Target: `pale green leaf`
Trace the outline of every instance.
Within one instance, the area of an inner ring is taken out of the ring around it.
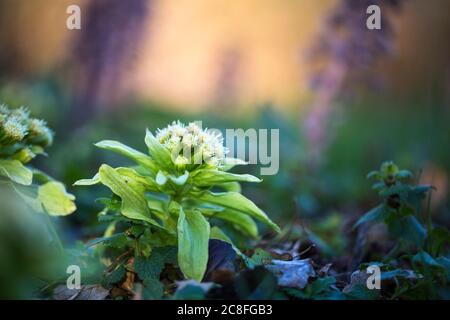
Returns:
[[[128,218],[145,221],[153,225],[160,227],[160,225],[153,219],[152,219],[145,195],[146,187],[141,181],[137,181],[130,176],[131,171],[127,171],[128,175],[123,175],[125,168],[120,168],[121,172],[107,165],[101,165],[99,172],[100,178],[102,183],[112,190],[111,191],[122,199],[121,209],[121,213]]]
[[[203,215],[198,211],[192,211],[184,212],[180,206],[180,208],[178,223],[178,262],[181,270],[186,278],[193,279],[200,282],[203,278],[207,266],[208,258],[208,248],[210,232],[210,225]]]
[[[170,152],[157,140],[151,132],[147,129],[146,131],[145,142],[148,148],[150,154],[153,159],[159,166],[168,170],[172,169],[172,160]]]
[[[203,214],[208,217],[220,219],[231,223],[236,229],[240,230],[244,233],[254,238],[258,238],[258,232],[256,224],[251,217],[238,211],[229,209],[225,209],[225,210],[218,212],[213,213],[205,211],[205,212],[202,211]]]
[[[186,170],[184,174],[177,177],[173,176],[174,175],[169,175],[169,179],[176,184],[182,186],[180,185],[184,185],[189,177],[189,172],[187,171]]]
[[[99,174],[95,174],[93,178],[89,179],[81,179],[77,181],[72,185],[77,186],[89,186],[97,184],[101,182]]]
[[[32,182],[33,175],[31,170],[24,166],[20,161],[16,160],[0,160],[0,175],[4,176],[15,182],[19,184],[26,185],[30,185]]]
[[[241,193],[242,189],[240,183],[236,182],[229,182],[227,183],[223,183],[216,186],[217,187],[222,189],[227,192],[236,192]]]
[[[222,171],[209,169],[201,170],[196,172],[192,179],[194,185],[202,187],[207,186],[213,186],[219,184],[231,182],[259,182],[263,181],[254,176],[247,174],[235,174]]]
[[[241,212],[249,215],[263,222],[275,230],[275,231],[280,232],[279,227],[275,223],[270,220],[267,215],[250,200],[243,196],[242,194],[234,192],[216,193],[211,192],[207,191],[197,196],[197,200],[203,201]]]
[[[383,204],[380,205],[372,209],[361,217],[358,220],[355,224],[353,228],[355,228],[362,224],[370,222],[378,222],[383,220],[388,216],[389,212],[388,208]]]
[[[237,158],[232,158],[226,157],[224,161],[224,163],[221,168],[222,171],[227,171],[231,170],[234,166],[239,165],[245,165],[249,164],[245,161],[241,159]]]
[[[158,170],[156,165],[154,161],[147,155],[143,153],[125,145],[119,142],[111,140],[104,140],[95,144],[97,147],[115,152],[119,154],[129,158],[139,164],[148,169],[155,174]]]
[[[74,202],[75,198],[72,194],[67,193],[63,184],[55,181],[51,181],[46,183],[38,188],[38,198],[41,202],[45,210],[49,215],[56,216],[63,216],[68,215],[72,213],[77,209]]]

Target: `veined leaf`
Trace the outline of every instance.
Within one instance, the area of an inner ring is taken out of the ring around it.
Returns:
[[[414,215],[406,215],[408,216],[397,217],[387,222],[389,231],[394,235],[403,239],[411,242],[418,246],[422,245],[426,237],[426,230]]]
[[[102,183],[112,190],[111,191],[122,199],[121,213],[128,218],[145,221],[156,226],[161,227],[155,220],[151,218],[150,212],[145,195],[146,188],[144,184],[139,181],[134,180],[130,175],[121,175],[125,171],[118,172],[118,169],[114,169],[107,165],[102,165],[99,171],[99,175]]]
[[[97,147],[115,152],[129,158],[139,164],[148,169],[155,174],[158,170],[156,165],[154,161],[147,155],[143,153],[125,145],[119,142],[111,140],[104,140],[95,144]]]
[[[241,193],[241,185],[237,182],[229,182],[227,183],[223,183],[216,186],[222,189],[227,192],[236,192]]]
[[[0,174],[7,177],[14,182],[24,185],[29,185],[32,183],[32,179],[33,175],[31,170],[24,166],[20,161],[16,160],[0,160]]]
[[[27,186],[16,184],[12,184],[12,185],[14,189],[20,196],[29,207],[36,212],[43,213],[44,213],[44,209],[43,209],[41,201],[38,198],[38,191],[39,187],[35,185],[31,185]]]
[[[235,210],[229,209],[222,210],[224,211],[214,213],[205,211],[205,212],[201,211],[205,216],[210,217],[221,219],[226,221],[232,223],[232,225],[246,234],[254,238],[258,238],[258,231],[257,226],[253,219],[247,215]]]
[[[145,142],[148,148],[150,154],[153,159],[159,166],[168,170],[172,170],[172,160],[170,152],[159,142],[151,132],[147,129],[146,131]]]
[[[158,186],[155,180],[151,177],[147,176],[143,176],[137,173],[134,169],[126,167],[119,167],[115,169],[119,174],[132,180],[140,184],[145,187],[146,191],[160,192],[158,191],[160,191]]]
[[[74,202],[75,198],[72,194],[67,193],[66,189],[62,183],[54,181],[50,181],[39,187],[38,192],[38,198],[41,202],[45,210],[49,215],[56,216],[63,216],[68,215],[72,213],[77,209]]]
[[[203,201],[241,212],[249,215],[263,222],[275,230],[275,231],[280,232],[280,228],[273,222],[269,219],[267,215],[250,200],[245,197],[239,193],[233,192],[215,193],[208,191],[197,196],[197,200]]]
[[[205,169],[207,170],[198,170],[192,178],[194,185],[202,187],[207,186],[212,186],[223,183],[234,182],[259,182],[263,181],[254,176],[247,174],[235,174],[217,170]]]
[[[386,218],[389,212],[385,205],[383,204],[382,204],[372,209],[361,217],[355,224],[353,228],[355,228],[364,223],[369,222],[375,221],[376,222],[381,221]]]
[[[54,179],[50,176],[44,172],[35,168],[31,168],[33,176],[33,182],[42,184],[50,181],[54,181]]]
[[[166,263],[175,263],[177,254],[176,253],[176,247],[168,246],[163,247],[155,247],[153,248],[149,257],[136,257],[134,261],[134,268],[141,280],[153,279],[158,280],[160,277],[160,275],[163,270]]]
[[[76,186],[89,186],[97,184],[101,182],[100,179],[99,173],[96,173],[93,178],[89,179],[81,179],[77,181],[72,185]]]
[[[223,171],[227,171],[231,170],[234,166],[239,165],[245,165],[249,164],[245,161],[241,159],[237,158],[232,158],[226,157],[224,161],[224,163],[221,169]]]
[[[210,233],[210,226],[208,222],[199,211],[188,211],[186,212],[180,207],[178,223],[178,262],[181,270],[186,278],[193,279],[200,282],[202,279],[206,270],[208,259],[208,245]]]

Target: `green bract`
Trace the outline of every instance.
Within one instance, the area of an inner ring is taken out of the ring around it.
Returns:
[[[36,210],[40,212],[45,212],[51,215],[66,215],[75,211],[74,197],[66,192],[64,186],[43,173],[36,170],[28,166],[28,163],[35,157],[40,154],[45,154],[44,148],[52,144],[53,138],[53,133],[47,126],[45,121],[30,117],[29,111],[23,107],[16,109],[11,109],[4,105],[0,105],[0,182],[11,183],[14,188],[24,199],[29,204]]]
[[[204,275],[208,259],[208,244],[210,236],[210,218],[218,218],[229,224],[239,231],[250,237],[256,238],[258,234],[255,218],[278,232],[278,226],[269,219],[266,214],[251,201],[239,193],[239,182],[261,182],[259,178],[246,174],[235,174],[226,172],[235,165],[245,164],[242,160],[226,158],[227,151],[219,134],[201,128],[195,123],[190,123],[186,126],[179,122],[175,122],[153,135],[149,130],[146,131],[145,142],[148,148],[148,155],[115,141],[105,140],[96,144],[97,147],[115,152],[134,160],[138,166],[113,168],[105,164],[101,166],[98,173],[91,179],[78,180],[74,185],[91,185],[100,183],[108,187],[114,194],[113,199],[120,198],[119,210],[122,216],[133,221],[137,224],[144,224],[152,229],[152,236],[167,239],[173,238],[178,244],[178,263],[185,277],[201,281]],[[212,191],[213,187],[224,192]]]

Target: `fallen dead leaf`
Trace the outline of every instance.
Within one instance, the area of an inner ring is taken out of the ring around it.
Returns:
[[[303,289],[308,283],[309,278],[315,276],[314,269],[309,259],[305,259],[301,260],[294,260],[290,261],[278,260],[272,260],[272,263],[265,266],[268,270],[275,274],[278,280],[278,284],[281,286]]]
[[[66,285],[59,285],[54,290],[53,298],[56,300],[105,300],[109,294],[109,291],[99,285],[85,285],[78,289],[68,289]]]

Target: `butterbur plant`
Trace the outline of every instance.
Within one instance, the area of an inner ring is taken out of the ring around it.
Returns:
[[[207,266],[209,239],[223,233],[217,227],[211,228],[210,223],[211,218],[217,218],[249,237],[258,238],[258,231],[255,219],[260,221],[276,231],[280,230],[259,207],[240,193],[239,182],[261,182],[259,178],[246,174],[233,174],[228,171],[236,165],[245,165],[245,161],[226,157],[228,150],[224,147],[222,136],[214,131],[203,129],[194,122],[187,125],[175,121],[171,125],[157,131],[155,135],[147,129],[145,138],[148,154],[143,153],[116,141],[107,140],[96,143],[97,147],[118,153],[134,161],[137,166],[113,168],[105,164],[100,167],[98,173],[91,179],[78,180],[74,185],[87,185],[102,184],[112,191],[111,198],[103,201],[106,205],[102,220],[126,221],[129,227],[123,234],[133,236],[134,256],[154,258],[159,255],[161,246],[177,245],[177,262],[185,278],[202,281]]]
[[[64,185],[42,172],[30,166],[30,162],[38,155],[45,155],[45,148],[51,145],[53,141],[53,133],[47,126],[45,121],[31,117],[29,111],[23,107],[15,109],[11,109],[4,104],[0,106],[0,183],[9,185],[24,199],[24,201],[36,211],[55,216],[67,215],[75,211],[74,196],[66,192]]]

